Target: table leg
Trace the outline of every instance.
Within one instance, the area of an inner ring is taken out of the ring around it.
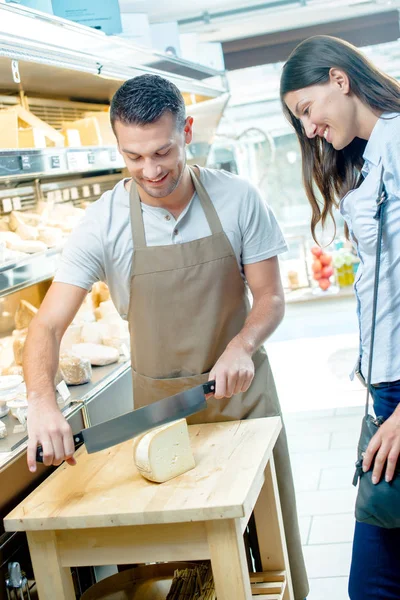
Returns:
[[[286,575],[286,588],[283,596],[283,600],[294,600],[293,590],[283,522],[273,457],[272,456],[265,470],[265,480],[256,504],[254,510],[261,559],[263,571],[285,571]]]
[[[75,600],[76,597],[70,568],[62,566],[59,557],[55,532],[53,531],[31,531],[27,533],[28,541],[36,583],[40,600]]]
[[[219,520],[206,522],[208,541],[216,593],[218,600],[249,600],[252,598],[249,575],[243,537],[241,530],[241,525],[239,520]]]

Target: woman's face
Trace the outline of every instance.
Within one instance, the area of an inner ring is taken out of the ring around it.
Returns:
[[[302,122],[307,137],[312,138],[318,136],[322,137],[337,150],[341,150],[352,142],[357,135],[357,99],[350,91],[349,81],[346,74],[336,69],[331,69],[330,79],[327,83],[314,85],[305,88],[290,92],[285,95],[284,100],[291,113]]]

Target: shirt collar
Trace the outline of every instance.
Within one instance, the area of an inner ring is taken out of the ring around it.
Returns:
[[[381,150],[382,146],[381,141],[381,131],[383,123],[382,119],[380,117],[376,123],[372,131],[369,139],[366,146],[363,154],[363,158],[366,163],[371,163],[376,166],[379,164],[381,157]],[[365,167],[368,165],[364,165]]]
[[[387,122],[392,118],[398,117],[400,113],[391,112],[387,112],[382,114],[380,118],[377,121],[373,129],[363,154],[363,158],[365,161],[364,169],[368,171],[368,164],[371,163],[376,166],[378,166],[381,160],[383,152],[387,142],[385,138],[390,133],[390,129],[385,129]]]

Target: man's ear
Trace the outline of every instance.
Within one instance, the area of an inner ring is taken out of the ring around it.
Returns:
[[[336,86],[345,94],[349,94],[350,90],[351,90],[350,86],[350,82],[347,74],[342,70],[338,68],[331,68],[329,72],[329,77],[332,84]]]
[[[191,143],[193,136],[193,124],[194,120],[193,117],[189,116],[186,119],[184,127],[185,142],[187,144]]]

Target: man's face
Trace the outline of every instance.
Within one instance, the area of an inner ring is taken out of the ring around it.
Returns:
[[[193,118],[187,117],[184,128],[177,128],[175,117],[168,111],[156,122],[146,125],[137,125],[125,124],[119,121],[115,122],[114,126],[119,148],[131,177],[149,196],[156,198],[162,198],[171,194],[179,184],[186,164],[185,146],[192,140],[192,128]]]

